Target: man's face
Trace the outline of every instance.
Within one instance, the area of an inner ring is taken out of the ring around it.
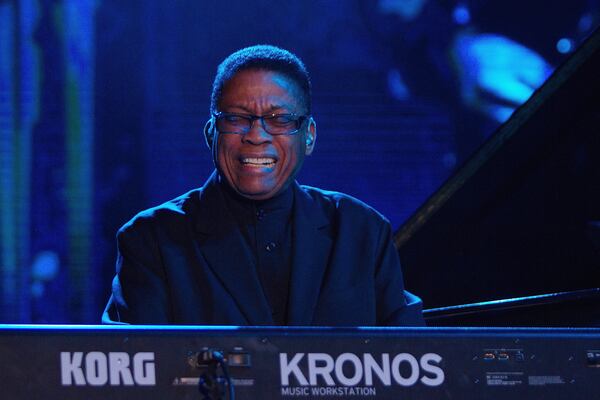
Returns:
[[[220,173],[234,190],[246,198],[260,200],[271,198],[287,188],[301,168],[305,156],[311,153],[315,137],[315,127],[312,121],[305,121],[299,131],[292,135],[271,135],[264,130],[260,121],[255,120],[250,131],[245,134],[217,133],[216,147],[212,149]],[[306,115],[302,92],[298,85],[283,74],[271,71],[250,69],[238,72],[224,85],[218,105],[219,112],[264,116],[271,113]]]

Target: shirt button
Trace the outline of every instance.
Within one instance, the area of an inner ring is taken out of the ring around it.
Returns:
[[[264,219],[265,215],[265,211],[263,209],[259,209],[258,211],[257,209],[256,215],[258,220],[260,220]]]
[[[270,251],[274,250],[277,246],[277,244],[273,242],[271,242],[267,244],[265,248],[266,248],[266,250],[270,252]]]

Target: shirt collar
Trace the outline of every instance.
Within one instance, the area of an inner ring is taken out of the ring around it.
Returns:
[[[290,215],[293,205],[294,197],[293,182],[282,192],[271,198],[264,200],[253,200],[245,198],[236,192],[220,177],[218,185],[221,189],[227,206],[238,221],[248,223],[254,223],[259,214],[267,215],[275,213],[280,216]]]

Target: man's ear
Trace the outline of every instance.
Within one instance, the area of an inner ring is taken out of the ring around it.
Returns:
[[[206,123],[203,130],[206,143],[208,147],[212,150],[214,142],[215,136],[215,130],[214,119],[210,118]]]
[[[308,125],[306,133],[306,144],[305,155],[309,155],[313,152],[316,141],[317,135],[316,123],[312,117],[310,117],[308,123]]]

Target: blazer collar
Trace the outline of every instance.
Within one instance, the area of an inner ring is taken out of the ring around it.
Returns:
[[[311,325],[323,278],[328,262],[332,239],[326,228],[329,224],[329,220],[321,205],[314,199],[294,181],[295,204],[293,214],[293,243],[292,266],[288,306],[288,325]]]
[[[249,325],[274,325],[270,308],[264,294],[257,273],[253,258],[233,217],[225,205],[225,200],[217,179],[216,171],[211,176],[200,191],[200,200],[195,209],[195,225],[199,235],[200,250],[208,265],[235,301],[238,307],[247,320]]]

